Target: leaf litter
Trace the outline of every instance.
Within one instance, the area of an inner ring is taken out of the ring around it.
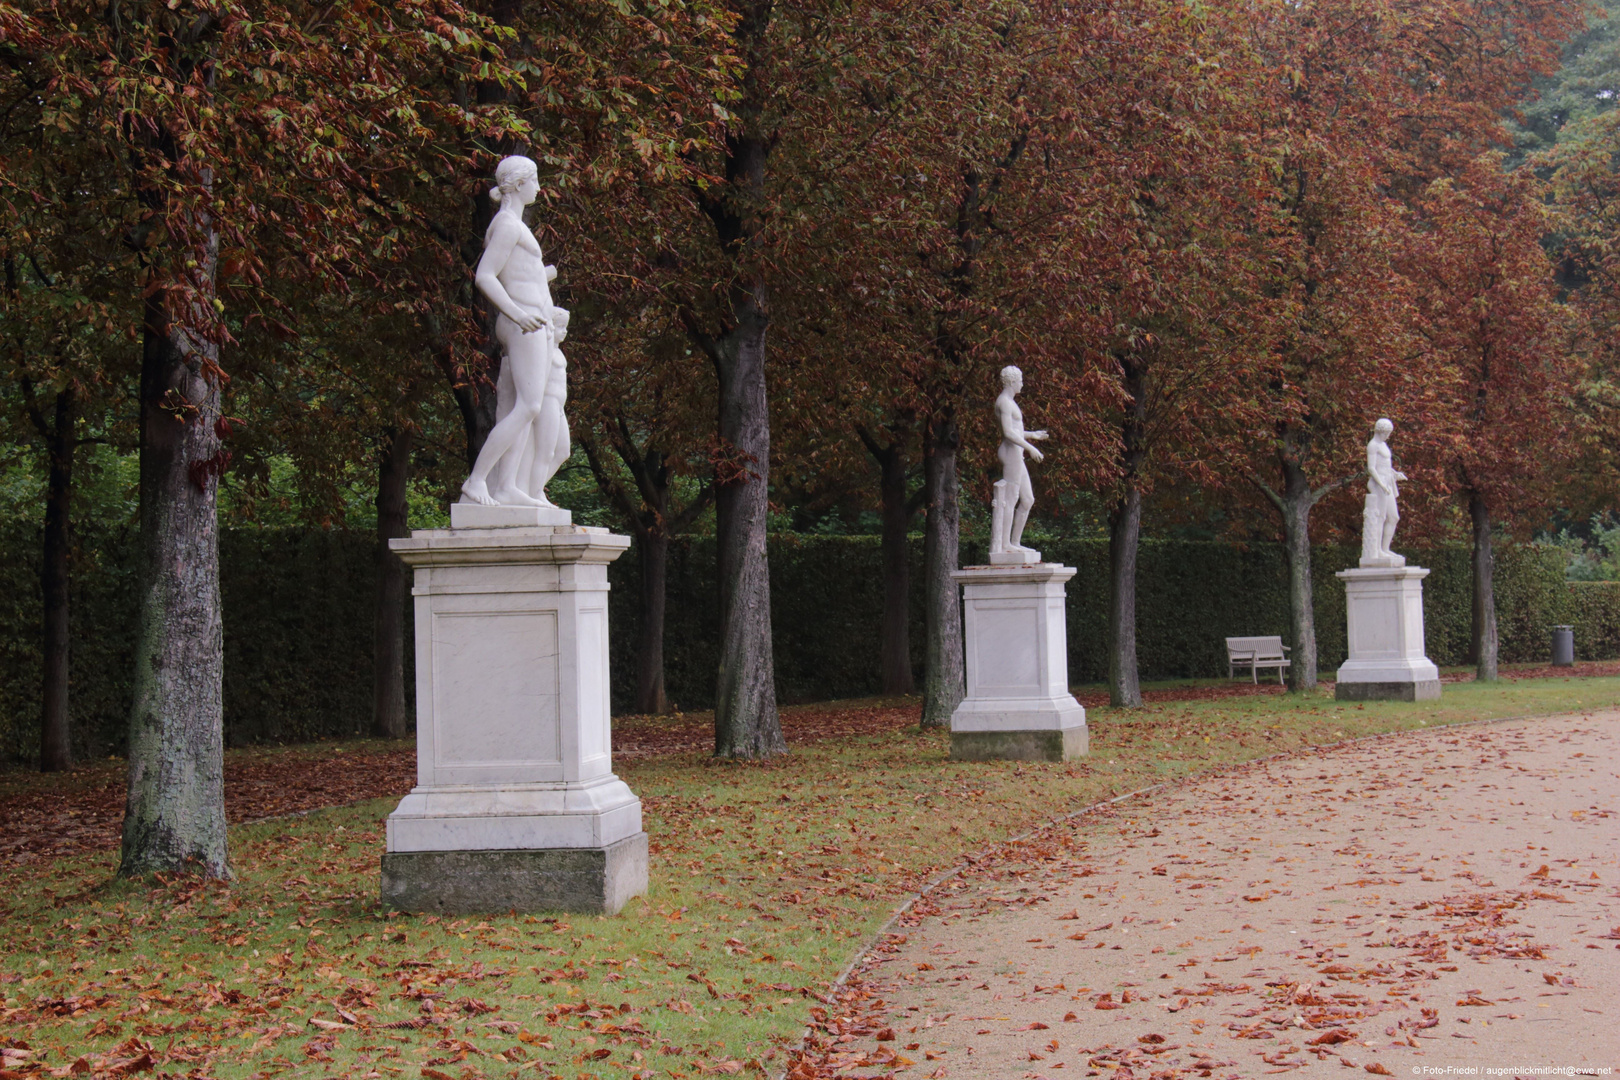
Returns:
[[[1253,697],[1229,705],[1222,699],[1128,715],[1093,714],[1093,758],[1081,762],[967,767],[943,760],[943,741],[893,705],[835,707],[823,732],[788,760],[741,768],[680,750],[628,759],[622,769],[644,799],[653,844],[654,892],[619,920],[514,916],[449,920],[387,913],[375,905],[382,818],[410,782],[410,754],[381,743],[254,753],[232,817],[296,814],[400,777],[387,798],[300,818],[283,817],[232,829],[235,882],[204,884],[185,879],[113,884],[111,852],[56,859],[52,873],[21,878],[0,909],[10,932],[0,947],[0,1036],[9,1080],[55,1072],[249,1077],[302,1068],[380,1080],[397,1074],[467,1080],[525,1070],[538,1076],[703,1076],[784,1069],[825,1073],[797,1039],[808,1007],[827,1013],[812,1030],[842,1049],[843,1075],[933,1075],[945,1067],[909,1028],[880,1018],[885,1001],[857,980],[828,991],[851,947],[878,926],[894,903],[952,862],[986,874],[1029,852],[998,843],[1026,823],[1208,765],[1416,719],[1372,711],[1344,718],[1322,702]],[[1028,1028],[1027,1068],[1079,1044],[1054,1033],[1084,1027],[1072,1010]],[[1109,937],[1111,918],[1076,900],[1088,919],[1063,921],[1032,950]],[[1042,898],[1005,890],[986,900],[987,910],[1040,909]],[[1140,1008],[1144,990],[1115,991],[1124,1013]],[[1220,738],[1209,742],[1211,708],[1230,711]],[[912,970],[922,980],[950,967],[925,960]],[[68,789],[94,788],[95,770],[72,776]],[[44,789],[12,780],[10,797]],[[1140,1056],[1170,1044],[1135,1043]]]

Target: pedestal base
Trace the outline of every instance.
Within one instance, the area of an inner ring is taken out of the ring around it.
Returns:
[[[554,911],[587,914],[617,914],[632,898],[645,894],[648,884],[648,837],[642,832],[601,848],[412,852],[389,852],[382,857],[382,900],[386,906],[404,911],[465,914]]]
[[[611,770],[607,567],[629,544],[603,530],[502,525],[502,520],[568,513],[550,508],[488,507],[457,503],[451,514],[477,519],[483,527],[419,531],[390,545],[415,572],[418,782],[387,820],[387,852],[382,861],[382,899],[396,908],[451,913],[556,910],[612,914],[647,887],[647,846],[638,798]]]
[[[1401,682],[1336,682],[1334,699],[1344,701],[1369,701],[1384,700],[1407,701],[1434,700],[1441,698],[1441,685],[1438,678]]]
[[[1075,574],[1074,568],[1048,563],[970,568],[952,573],[964,588],[966,695],[951,716],[951,757],[960,760],[1061,760],[1086,755],[1089,741],[1084,708],[1068,691],[1064,583]]]
[[[1429,572],[1428,568],[1401,566],[1377,567],[1365,566],[1336,574],[1346,586],[1349,658],[1337,670],[1335,695],[1338,700],[1432,700],[1441,697],[1438,668],[1425,656],[1422,580]]]
[[[1088,730],[1082,721],[1079,726],[1059,729],[987,731],[952,731],[950,757],[954,760],[979,761],[994,760],[1061,761],[1086,756],[1089,748]]]

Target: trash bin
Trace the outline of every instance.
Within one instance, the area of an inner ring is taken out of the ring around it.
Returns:
[[[1573,627],[1569,625],[1554,625],[1552,629],[1551,662],[1552,666],[1574,666],[1574,656]]]

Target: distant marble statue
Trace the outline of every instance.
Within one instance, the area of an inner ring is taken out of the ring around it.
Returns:
[[[1026,451],[1037,463],[1045,456],[1030,440],[1044,440],[1049,436],[1045,430],[1025,432],[1022,412],[1015,399],[1023,387],[1022,371],[1016,366],[1007,366],[1001,372],[1002,390],[995,403],[996,414],[1002,431],[1002,439],[998,452],[1004,477],[993,485],[990,559],[992,566],[1041,562],[1040,552],[1021,545],[1022,534],[1034,500],[1032,484],[1025,460]]]
[[[1376,421],[1372,439],[1367,446],[1368,491],[1364,506],[1363,543],[1360,563],[1361,567],[1398,567],[1406,565],[1404,557],[1392,552],[1391,543],[1399,518],[1397,502],[1398,481],[1407,479],[1406,475],[1393,468],[1391,451],[1386,443],[1394,427],[1389,419],[1381,418]]]
[[[566,329],[566,313],[553,306],[549,283],[556,275],[555,267],[546,267],[538,240],[522,220],[523,208],[533,202],[539,190],[536,164],[525,156],[504,157],[495,170],[496,186],[489,195],[499,208],[486,232],[484,250],[476,271],[476,286],[498,311],[494,333],[504,355],[497,395],[497,422],[490,432],[463,488],[462,502],[493,506],[549,507],[543,488],[567,455],[568,435],[562,406],[566,395],[563,356],[557,347]]]

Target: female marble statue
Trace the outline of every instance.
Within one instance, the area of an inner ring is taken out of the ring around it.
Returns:
[[[1400,566],[1404,564],[1404,558],[1393,553],[1390,547],[1399,518],[1397,502],[1398,481],[1407,479],[1407,475],[1393,469],[1391,452],[1387,443],[1394,426],[1388,418],[1381,418],[1376,421],[1372,439],[1367,446],[1368,491],[1364,506],[1363,548],[1360,565]]]
[[[1003,388],[995,403],[996,414],[1002,434],[998,455],[1002,468],[1002,480],[996,484],[996,505],[993,509],[992,553],[1036,553],[1021,546],[1022,534],[1034,500],[1032,483],[1025,460],[1026,451],[1037,463],[1043,459],[1043,453],[1030,441],[1047,439],[1047,431],[1024,431],[1022,412],[1014,397],[1023,389],[1022,371],[1017,366],[1007,366],[1001,372]]]
[[[552,382],[563,378],[556,344],[558,327],[548,283],[556,270],[545,265],[539,243],[522,219],[523,209],[534,201],[539,189],[536,164],[525,156],[503,158],[495,170],[496,186],[489,195],[500,206],[487,230],[483,253],[475,273],[475,284],[497,310],[495,335],[503,354],[502,383],[510,376],[510,407],[492,428],[463,488],[463,501],[487,505],[548,506],[541,488],[531,488],[532,479],[555,455],[563,422],[560,389],[548,397]]]

